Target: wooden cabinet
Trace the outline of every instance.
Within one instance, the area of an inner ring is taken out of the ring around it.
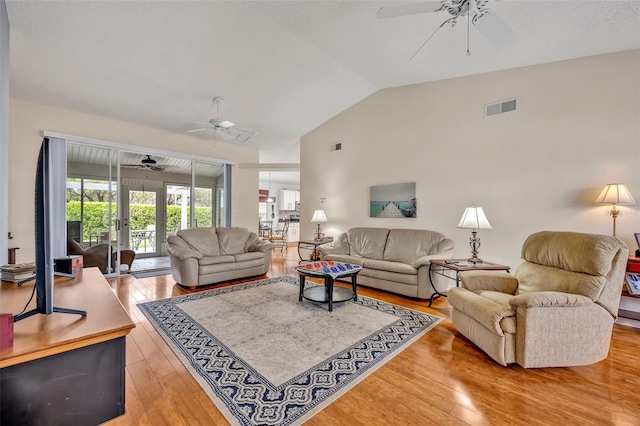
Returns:
[[[290,211],[294,211],[296,208],[296,202],[299,202],[300,196],[299,191],[291,190],[280,190],[278,193],[278,197],[277,201],[279,210]]]

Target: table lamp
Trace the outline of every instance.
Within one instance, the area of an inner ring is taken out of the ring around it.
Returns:
[[[614,183],[614,184],[606,184],[594,203],[598,204],[612,204],[612,208],[609,212],[613,219],[613,235],[615,238],[616,232],[616,218],[620,215],[620,211],[616,209],[616,204],[627,205],[634,205],[635,201],[626,186],[623,184]]]
[[[321,223],[327,222],[327,219],[325,214],[323,210],[315,210],[311,221],[313,223],[317,223],[317,229],[315,234],[314,235],[314,240],[317,240],[316,241],[320,240],[325,236],[322,234],[322,230],[320,224]]]
[[[478,250],[480,246],[480,239],[476,235],[477,229],[492,229],[492,228],[485,215],[481,207],[472,206],[466,208],[460,221],[456,228],[468,229],[472,229],[472,236],[470,239],[470,245],[472,252],[472,257],[467,260],[471,263],[482,263],[482,260],[478,258]]]

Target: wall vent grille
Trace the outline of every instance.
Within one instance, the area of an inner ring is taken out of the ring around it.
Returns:
[[[342,142],[337,142],[330,145],[330,151],[338,151],[342,149]]]
[[[508,112],[517,110],[517,98],[507,100],[485,105],[484,111],[485,117],[488,117]]]

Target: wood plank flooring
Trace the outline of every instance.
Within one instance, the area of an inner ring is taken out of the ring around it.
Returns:
[[[526,369],[514,365],[506,368],[497,364],[456,331],[449,320],[450,308],[445,298],[438,298],[430,309],[427,302],[408,298],[359,286],[359,294],[440,316],[447,319],[304,424],[311,426],[349,425],[640,425],[640,329],[619,325],[615,325],[609,358],[590,366],[566,368]],[[126,414],[110,421],[106,425],[224,425],[228,423],[182,364],[138,309],[135,304],[189,293],[167,276],[137,279],[127,276],[110,280],[113,290],[137,326],[127,338],[126,397]],[[296,276],[297,256],[295,248],[290,248],[284,256],[275,250],[273,263],[268,277],[288,275]]]

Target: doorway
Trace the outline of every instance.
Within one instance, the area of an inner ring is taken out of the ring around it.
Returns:
[[[162,235],[158,235],[160,229],[159,224],[164,223],[161,217],[160,202],[162,196],[160,188],[130,187],[123,187],[122,210],[122,242],[124,246],[134,251],[139,258],[159,256],[161,252],[159,242],[163,241]]]

